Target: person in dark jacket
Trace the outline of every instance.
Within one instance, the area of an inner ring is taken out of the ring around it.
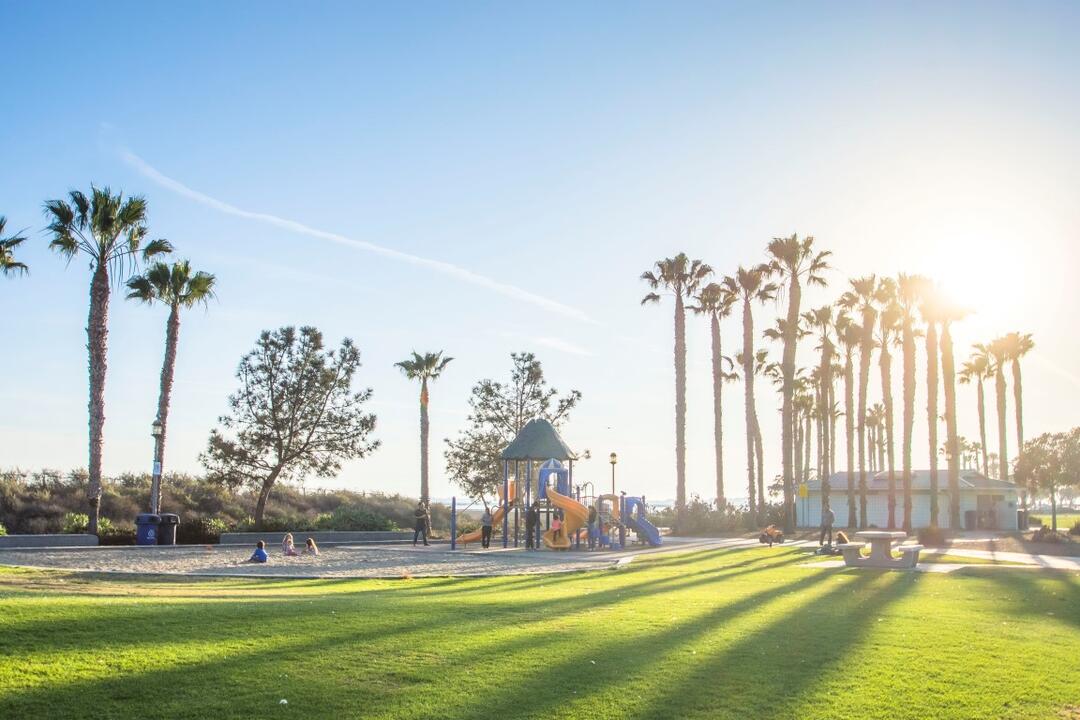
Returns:
[[[539,522],[539,506],[538,502],[534,502],[528,509],[525,516],[526,526],[526,549],[534,549],[535,543],[536,530]]]
[[[595,547],[598,531],[597,525],[598,515],[595,505],[594,505],[589,508],[588,522],[588,528],[587,532],[588,536],[588,549],[592,551]]]
[[[493,517],[489,507],[485,505],[485,508],[481,520],[482,542],[482,547],[487,550],[490,546],[490,542],[492,533]]]
[[[826,504],[823,509],[821,515],[821,524],[819,542],[819,547],[825,544],[826,534],[828,537],[828,543],[831,547],[833,539],[833,525],[835,521],[835,515],[830,506]]]
[[[418,538],[423,537],[423,546],[429,546],[428,533],[429,521],[427,508],[421,500],[418,504],[414,513],[415,520],[413,545],[416,546]]]

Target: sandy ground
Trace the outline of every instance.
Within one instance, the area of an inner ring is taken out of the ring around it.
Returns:
[[[239,546],[181,546],[173,548],[110,547],[98,548],[61,548],[33,550],[0,550],[0,565],[25,566],[95,572],[270,577],[348,577],[387,578],[437,576],[476,576],[567,572],[611,568],[642,553],[694,549],[732,545],[731,541],[699,540],[673,542],[655,550],[643,548],[614,552],[527,552],[521,549],[481,551],[451,551],[446,545],[421,548],[394,546],[347,546],[323,547],[320,556],[283,557],[277,547],[269,548],[270,560],[265,564],[244,563],[253,549]]]

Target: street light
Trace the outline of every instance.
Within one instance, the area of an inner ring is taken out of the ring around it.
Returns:
[[[161,459],[162,442],[164,431],[164,427],[159,418],[155,418],[152,424],[152,436],[154,439],[154,452],[150,506],[151,513],[155,514],[159,513],[160,486],[162,466]]]
[[[616,494],[615,493],[615,466],[617,462],[617,456],[615,452],[611,452],[609,457],[609,461],[612,467],[612,495]]]

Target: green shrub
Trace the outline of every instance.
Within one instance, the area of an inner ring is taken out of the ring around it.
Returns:
[[[353,506],[343,506],[336,509],[331,513],[320,515],[314,528],[298,528],[302,529],[335,530],[343,531],[385,531],[395,529],[395,525],[390,519],[376,514],[366,509]]]
[[[757,524],[752,515],[742,508],[736,508],[729,503],[720,508],[694,494],[687,504],[682,522],[677,528],[678,534],[686,536],[711,536],[738,533]],[[655,526],[676,528],[675,508],[656,509],[647,516]],[[773,506],[767,506],[766,521],[771,522],[770,518],[773,514]]]
[[[98,541],[100,545],[116,546],[119,545],[136,545],[136,530],[127,528],[110,527],[107,531],[99,530]]]
[[[216,518],[191,518],[181,520],[177,530],[177,542],[181,544],[217,544],[220,540],[220,535],[228,530],[228,526],[223,520]]]
[[[1,523],[0,524],[0,536],[4,536],[8,535],[6,527]]]
[[[86,514],[80,513],[69,512],[64,515],[63,522],[63,533],[68,534],[79,534],[86,533],[89,525],[89,519]]]

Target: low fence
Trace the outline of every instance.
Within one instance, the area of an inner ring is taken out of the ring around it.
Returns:
[[[318,545],[362,543],[394,543],[412,541],[413,531],[297,531],[293,533],[296,546],[302,547],[307,537],[313,538]],[[222,545],[254,545],[259,539],[270,545],[280,544],[286,532],[231,532],[221,534],[219,542]]]
[[[10,535],[0,536],[0,548],[38,548],[61,547],[75,547],[98,546],[98,539],[95,535],[83,534],[30,534],[28,535]]]

